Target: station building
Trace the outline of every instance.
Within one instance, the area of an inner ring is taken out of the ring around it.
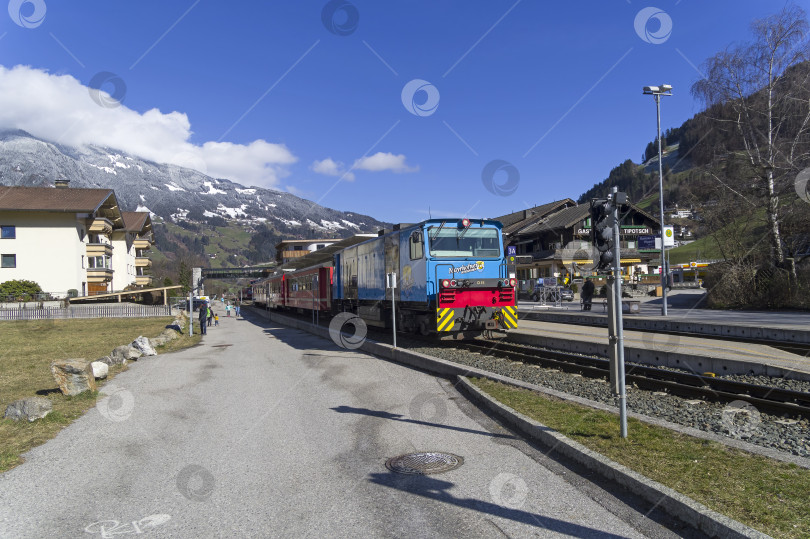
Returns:
[[[279,265],[285,264],[298,258],[309,254],[340,241],[340,239],[308,239],[304,240],[284,240],[276,244],[276,260]]]
[[[122,212],[113,191],[109,189],[68,188],[68,181],[57,181],[57,187],[22,187],[0,186],[0,282],[19,279],[34,281],[54,297],[82,296],[122,290],[132,285],[147,286],[151,284],[149,250],[154,243],[149,212]]]
[[[502,222],[505,246],[515,246],[520,262],[517,267],[517,278],[525,285],[532,286],[537,279],[548,277],[561,277],[580,278],[590,275],[595,262],[594,249],[591,243],[590,204],[579,204],[568,198],[494,218]],[[660,221],[652,215],[631,203],[628,215],[624,219],[620,230],[621,241],[620,245],[622,273],[625,279],[631,279],[640,275],[651,273],[661,265],[660,249],[639,249],[638,238],[643,235],[660,235]]]

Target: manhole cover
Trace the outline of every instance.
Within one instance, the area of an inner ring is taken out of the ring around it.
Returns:
[[[448,453],[432,452],[423,452],[402,455],[388,459],[386,462],[386,467],[393,472],[405,474],[418,474],[423,475],[441,473],[455,469],[461,466],[464,462],[463,457]]]

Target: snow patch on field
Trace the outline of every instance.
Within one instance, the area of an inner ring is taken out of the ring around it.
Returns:
[[[239,216],[246,216],[246,214],[243,210],[248,206],[243,205],[239,208],[233,208],[227,207],[220,203],[217,207],[217,211],[221,214],[227,214],[230,218],[235,219]]]
[[[344,229],[345,227],[338,222],[336,221],[332,221],[324,220],[322,219],[321,221],[322,227],[331,230],[335,230]]]
[[[296,227],[301,226],[301,223],[297,221],[293,220],[286,220],[282,218],[278,217],[274,217],[277,219],[288,226],[294,226]]]
[[[169,183],[171,184],[163,184],[171,191],[181,191],[185,192],[186,190],[178,186],[173,182]]]
[[[244,189],[238,188],[236,188],[236,191],[241,194],[249,194],[251,195],[256,193],[256,189],[248,188]]]
[[[111,167],[104,167],[88,163],[91,166],[107,173],[117,175],[117,172]]]
[[[201,194],[211,195],[218,194],[226,194],[226,192],[222,190],[215,188],[212,182],[203,182],[203,185],[207,187],[209,191],[205,192],[201,192]]]
[[[345,220],[341,220],[344,224],[351,228],[353,228],[359,230],[360,228],[360,226],[352,222],[348,221],[344,219]]]

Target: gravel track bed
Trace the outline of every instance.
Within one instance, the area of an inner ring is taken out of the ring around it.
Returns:
[[[627,389],[627,407],[629,411],[666,420],[682,425],[772,448],[803,457],[810,457],[810,419],[795,421],[757,411],[753,406],[742,402],[723,404],[700,400],[696,401],[645,390],[629,385]],[[477,368],[609,405],[616,405],[607,380],[589,378],[510,360],[483,355],[447,346],[431,346],[424,343],[413,342],[406,345],[413,351]],[[729,376],[730,379],[806,392],[810,392],[810,383],[759,376]]]

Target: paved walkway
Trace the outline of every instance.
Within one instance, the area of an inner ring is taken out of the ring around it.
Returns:
[[[109,396],[54,439],[26,454],[26,463],[0,476],[0,537],[83,537],[147,533],[157,537],[262,536],[279,537],[452,537],[632,537],[672,535],[600,489],[558,466],[546,467],[520,442],[476,411],[446,381],[360,353],[339,349],[327,341],[265,321],[221,317],[219,327],[212,327],[201,345],[177,353],[139,360],[104,388]],[[464,457],[464,464],[456,470],[433,476],[396,475],[385,468],[387,458],[415,451],[445,451]]]

